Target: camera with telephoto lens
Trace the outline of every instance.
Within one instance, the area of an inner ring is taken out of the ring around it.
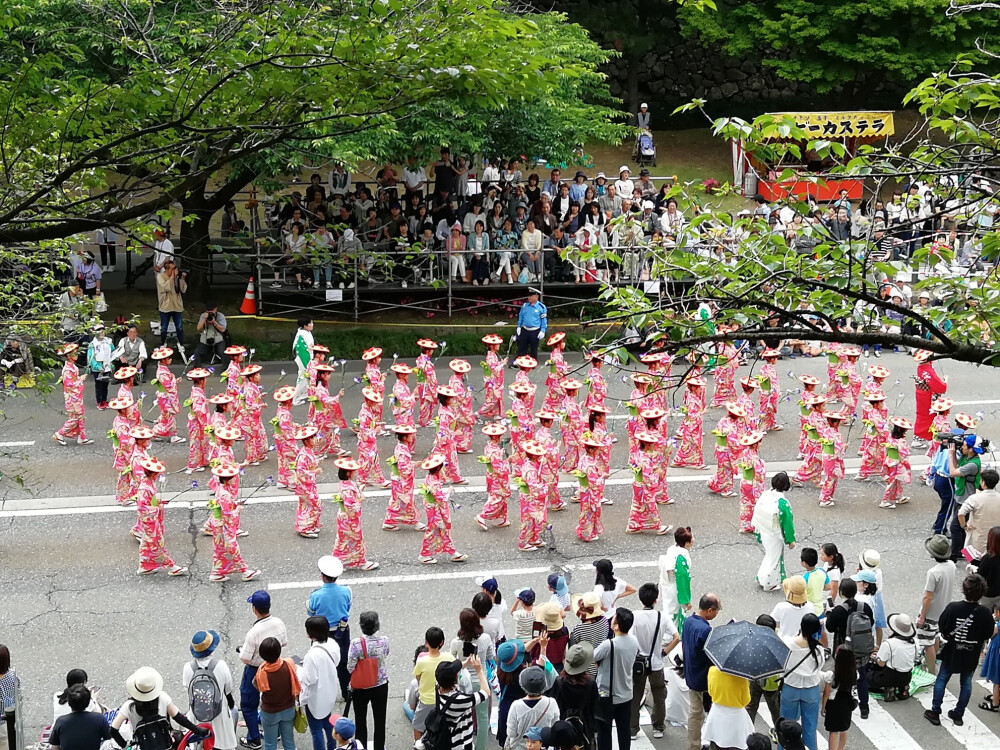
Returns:
[[[945,433],[940,433],[935,436],[936,440],[942,444],[942,447],[947,447],[953,444],[956,448],[960,448],[965,443],[965,436],[960,434],[955,434],[949,432]]]

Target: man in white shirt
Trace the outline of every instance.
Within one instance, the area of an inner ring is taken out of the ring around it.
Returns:
[[[415,157],[408,157],[407,167],[402,170],[402,180],[405,186],[406,196],[407,199],[413,194],[423,195],[427,182],[427,175],[424,167],[416,164]]]
[[[330,624],[325,616],[316,615],[307,618],[305,625],[311,644],[296,672],[301,686],[299,702],[306,710],[307,719],[311,730],[322,729],[327,738],[327,746],[331,747],[332,737],[332,728],[329,720],[338,697],[338,678],[337,669],[341,656],[339,646],[329,640]]]
[[[980,475],[981,489],[975,494],[970,496],[961,506],[957,516],[960,526],[966,530],[966,546],[981,556],[986,550],[989,531],[995,526],[1000,525],[1000,493],[996,489],[1000,476],[995,469],[984,469]]]
[[[247,599],[257,620],[247,633],[243,644],[239,650],[241,661],[245,664],[240,689],[241,709],[247,729],[246,737],[240,739],[241,745],[252,750],[260,750],[262,744],[258,711],[260,700],[260,694],[253,681],[259,668],[264,662],[259,653],[259,647],[264,638],[275,637],[284,649],[287,645],[287,633],[284,623],[278,618],[270,616],[271,604],[270,596],[266,591],[258,590]]]
[[[619,172],[619,178],[614,184],[617,194],[625,198],[632,198],[634,190],[634,183],[630,178],[630,171],[627,165],[621,165]]]
[[[653,583],[645,583],[639,588],[638,596],[645,609],[633,612],[634,620],[631,632],[639,644],[639,654],[644,660],[648,657],[648,674],[635,673],[633,680],[633,697],[631,711],[631,737],[636,740],[640,731],[639,720],[647,679],[650,686],[653,702],[651,714],[654,738],[662,738],[665,726],[665,711],[666,691],[663,656],[670,653],[680,641],[673,618],[655,609],[659,594],[659,587]]]
[[[61,327],[64,334],[70,334],[74,332],[79,324],[78,306],[83,300],[84,296],[78,280],[73,279],[69,284],[65,291],[60,295],[58,306],[63,312],[63,317],[61,321]]]
[[[163,268],[166,260],[174,257],[174,247],[171,241],[167,237],[164,228],[158,228],[153,231],[155,239],[154,244],[153,267],[155,273],[159,273]]]

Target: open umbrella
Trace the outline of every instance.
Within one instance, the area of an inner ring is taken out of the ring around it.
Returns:
[[[750,679],[760,679],[783,673],[786,658],[790,650],[772,629],[742,621],[736,621],[713,629],[706,640],[704,648],[706,654],[712,662],[720,671]]]

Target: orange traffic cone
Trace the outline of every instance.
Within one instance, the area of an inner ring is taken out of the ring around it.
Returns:
[[[248,315],[257,315],[257,308],[255,294],[254,278],[250,277],[245,296],[240,308],[240,313]]]

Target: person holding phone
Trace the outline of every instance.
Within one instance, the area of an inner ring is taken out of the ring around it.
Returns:
[[[453,656],[464,661],[474,658],[482,665],[496,661],[496,651],[492,637],[484,631],[479,615],[474,609],[464,607],[459,616],[459,628],[457,636],[452,640],[450,650]],[[476,750],[484,750],[489,737],[489,732],[492,692],[488,681],[480,682],[478,673],[470,674],[473,692],[481,690],[488,699],[476,705],[476,736],[475,740]]]

